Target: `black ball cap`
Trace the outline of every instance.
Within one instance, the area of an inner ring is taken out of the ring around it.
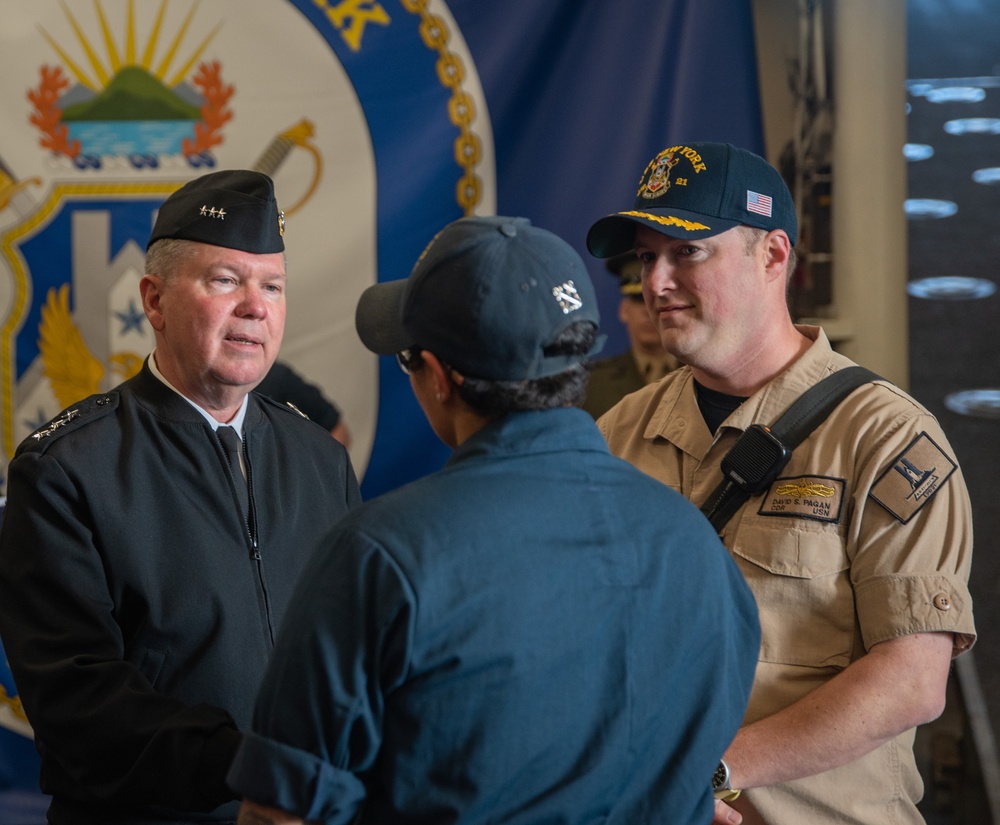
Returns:
[[[283,252],[284,216],[277,206],[272,179],[263,173],[247,170],[226,170],[207,174],[190,181],[167,198],[160,208],[146,250],[156,241],[168,238],[195,241],[260,254]]]

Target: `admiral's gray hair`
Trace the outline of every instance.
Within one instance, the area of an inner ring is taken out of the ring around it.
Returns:
[[[184,239],[166,238],[155,241],[150,247],[146,254],[145,263],[145,273],[162,278],[164,282],[169,282],[176,276],[186,262],[195,256],[201,243]],[[287,261],[286,253],[282,252],[283,259]]]
[[[160,277],[166,282],[171,280],[185,263],[197,253],[198,244],[187,240],[170,238],[155,241],[150,247],[146,254],[145,263],[145,273]]]

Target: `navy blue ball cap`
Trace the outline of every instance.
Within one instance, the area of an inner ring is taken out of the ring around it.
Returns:
[[[644,171],[632,209],[601,218],[592,225],[587,236],[587,248],[595,257],[608,258],[633,249],[636,226],[642,225],[668,236],[691,240],[714,236],[740,225],[769,230],[780,229],[785,231],[792,245],[797,242],[797,217],[791,193],[779,172],[761,156],[729,144],[702,142],[668,147],[654,157]]]
[[[191,180],[167,198],[160,208],[146,250],[156,241],[167,238],[195,241],[260,254],[283,252],[284,216],[277,206],[272,179],[263,173],[247,170],[224,170],[210,173]]]
[[[371,351],[387,356],[415,346],[429,350],[464,376],[493,380],[527,380],[553,375],[578,364],[600,351],[605,337],[600,335],[589,353],[574,355],[546,355],[546,350],[568,326],[579,320],[599,324],[598,302],[588,271],[576,251],[553,233],[531,225],[529,219],[496,216],[463,218],[449,224],[432,239],[406,279],[374,284],[361,295],[356,312],[356,326],[362,343]]]

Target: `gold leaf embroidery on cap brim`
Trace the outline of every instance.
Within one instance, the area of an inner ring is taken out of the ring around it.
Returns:
[[[696,222],[686,220],[672,216],[659,216],[637,211],[627,211],[618,213],[620,216],[640,218],[658,223],[667,226],[675,226],[689,231],[708,230],[712,228]]]

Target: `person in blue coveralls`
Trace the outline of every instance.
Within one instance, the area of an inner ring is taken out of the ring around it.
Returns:
[[[371,501],[344,518],[306,569],[282,628],[256,704],[252,729],[242,742],[227,779],[243,800],[239,823],[262,823],[595,823],[705,825],[713,816],[712,775],[743,718],[757,658],[759,629],[755,604],[733,561],[695,505],[610,454],[591,417],[578,407],[586,390],[587,361],[602,345],[594,288],[579,256],[563,240],[519,217],[469,217],[449,224],[430,242],[407,279],[373,285],[361,296],[355,321],[362,341],[374,353],[396,354],[435,433],[455,452],[442,470]]]

